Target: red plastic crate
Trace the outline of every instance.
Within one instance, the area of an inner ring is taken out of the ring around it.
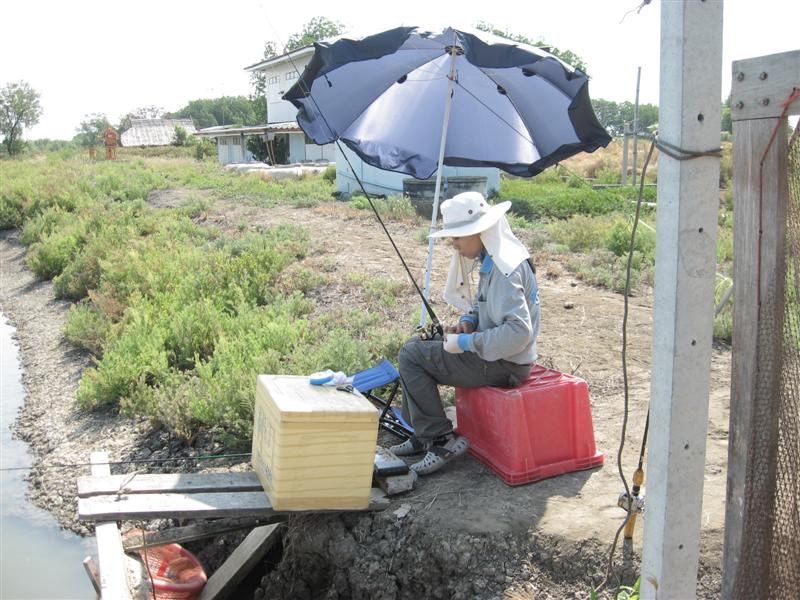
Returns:
[[[519,485],[566,473],[595,467],[603,464],[604,457],[595,444],[587,383],[580,378],[534,365],[528,380],[516,388],[481,387],[477,388],[456,388],[457,431],[470,439],[470,454],[491,468],[509,485]]]

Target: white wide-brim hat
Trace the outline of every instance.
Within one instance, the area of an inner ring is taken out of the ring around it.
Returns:
[[[443,225],[441,229],[428,236],[432,238],[455,237],[462,237],[480,233],[492,227],[511,207],[511,201],[506,201],[491,206],[480,192],[463,192],[443,202],[440,207],[443,218]]]

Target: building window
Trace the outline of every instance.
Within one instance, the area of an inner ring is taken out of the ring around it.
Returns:
[[[277,84],[279,81],[279,76],[275,75],[275,76],[270,77],[268,81],[269,84]]]
[[[287,72],[285,76],[286,80],[291,80],[295,79],[299,76],[298,75],[296,71],[290,71],[292,72]]]

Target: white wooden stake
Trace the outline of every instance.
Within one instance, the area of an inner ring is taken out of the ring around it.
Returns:
[[[435,233],[436,228],[444,158],[452,99],[455,74],[455,59],[457,50],[456,46],[457,40],[455,33],[451,50],[450,67],[448,78],[448,87],[443,120],[435,188],[435,192],[429,234]],[[428,245],[427,263],[424,278],[423,294],[426,300],[430,300],[430,277],[432,266],[432,257],[435,238],[429,238]],[[419,327],[425,327],[427,312],[423,302],[421,309]]]
[[[661,153],[659,160],[657,232],[651,392],[651,425],[648,458],[648,481],[641,583],[641,598],[665,600],[695,598],[708,411],[710,366],[713,329],[715,260],[719,159],[709,156],[680,162]],[[659,140],[687,150],[704,151],[720,147],[722,35],[722,1],[661,2],[661,47],[659,125]]]

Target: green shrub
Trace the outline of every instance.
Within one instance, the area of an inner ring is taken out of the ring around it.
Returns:
[[[371,199],[382,219],[388,219],[405,220],[415,218],[416,212],[409,199],[403,196],[391,196],[384,198],[373,198]],[[359,209],[373,211],[367,198],[362,195],[354,195],[350,201],[350,205]]]
[[[714,339],[730,343],[732,339],[732,331],[733,327],[732,316],[732,299],[729,299],[725,306],[721,310],[719,314],[715,316],[713,324],[713,335]],[[714,294],[714,306],[717,307],[730,287],[732,282],[729,279],[721,277],[717,277]]]
[[[630,241],[632,230],[632,223],[624,218],[618,218],[613,223],[608,230],[605,236],[605,247],[616,255],[622,257],[628,254],[630,247]],[[636,238],[634,245],[634,250],[640,253],[646,261],[652,264],[655,259],[655,233],[651,230],[641,225],[641,222],[637,228]]]
[[[157,319],[145,311],[129,308],[125,320],[118,329],[119,335],[107,342],[102,360],[98,362],[97,366],[84,371],[76,395],[79,405],[89,408],[116,403],[130,395],[138,385],[157,385],[167,376],[169,369],[164,328],[157,323]]]
[[[375,302],[386,308],[394,307],[396,303],[396,298],[403,294],[407,288],[407,283],[400,281],[396,281],[380,278],[371,278],[363,287],[364,294],[370,302]]]
[[[607,169],[602,169],[597,172],[596,177],[597,183],[604,184],[618,184],[620,179],[620,170],[609,168],[605,168]]]
[[[336,179],[336,164],[329,164],[326,168],[322,174],[322,179],[330,184],[334,184]]]
[[[73,221],[76,217],[56,205],[47,209],[38,215],[26,221],[21,233],[20,240],[23,244],[30,246],[48,236],[58,229],[65,226],[68,222]]]
[[[0,197],[0,230],[11,229],[17,228],[21,226],[24,220],[23,207],[22,199],[15,197],[10,197],[3,194]]]
[[[79,250],[82,240],[81,234],[77,226],[52,233],[30,247],[26,260],[27,265],[40,279],[49,279],[61,273]]]
[[[305,267],[301,267],[288,274],[287,280],[284,285],[289,290],[295,290],[305,294],[323,285],[327,282],[327,277],[310,269]]]
[[[64,329],[65,337],[74,344],[89,351],[96,356],[101,356],[111,327],[111,320],[108,315],[89,303],[84,302],[72,306],[68,314]]]
[[[625,199],[620,195],[608,190],[594,190],[586,186],[572,188],[565,184],[555,183],[538,184],[517,179],[504,180],[499,196],[499,200],[511,200],[513,213],[530,220],[545,218],[556,218],[565,219],[575,214],[600,215],[621,210],[627,205]]]
[[[592,251],[588,256],[588,260],[584,258],[569,260],[567,267],[579,278],[589,283],[607,288],[619,293],[625,292],[627,256],[617,256],[611,251],[601,249]],[[653,266],[640,251],[634,251],[631,267],[631,276],[630,289],[632,294],[639,285],[652,285],[653,279]]]
[[[718,264],[730,262],[733,260],[733,255],[734,251],[733,244],[733,230],[722,227],[718,228],[717,237],[716,259]]]
[[[87,408],[116,403],[128,414],[146,415],[187,437],[201,427],[213,429],[226,439],[242,442],[250,436],[256,373],[305,374],[328,367],[352,373],[369,366],[382,356],[394,357],[406,336],[392,324],[384,323],[380,310],[336,312],[316,316],[313,327],[306,321],[315,304],[301,293],[325,284],[325,277],[301,266],[282,276],[285,269],[307,254],[310,243],[308,231],[291,224],[227,236],[211,228],[199,227],[190,219],[203,209],[204,199],[173,209],[153,210],[144,202],[152,190],[173,188],[210,189],[203,197],[219,195],[259,205],[315,203],[328,200],[333,187],[321,177],[275,182],[228,173],[209,163],[198,163],[186,158],[161,158],[131,151],[125,161],[88,164],[78,160],[0,161],[0,199],[13,209],[29,248],[28,259],[40,277],[54,276],[54,287],[58,296],[72,299],[91,298],[73,307],[64,329],[69,340],[96,355],[96,365],[84,371],[77,394],[80,405]],[[363,276],[357,283],[371,303],[387,307],[406,289],[405,283],[379,280],[368,283]],[[387,215],[405,218],[414,214],[406,200],[394,198],[382,202]]]
[[[609,224],[609,220],[605,218],[595,218],[582,215],[574,215],[567,220],[557,221],[547,225],[547,231],[553,240],[560,244],[566,245],[572,252],[583,252],[595,248],[602,247]]]

